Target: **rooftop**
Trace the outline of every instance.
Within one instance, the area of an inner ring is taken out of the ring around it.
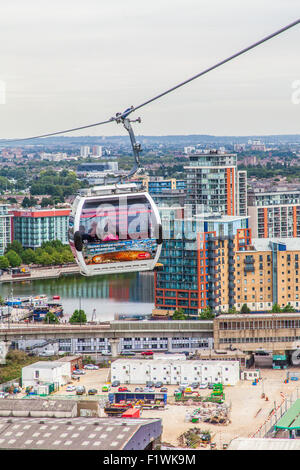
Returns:
[[[159,437],[161,433],[161,419],[147,419],[95,418],[80,418],[63,419],[55,418],[0,418],[0,449],[67,450],[122,450],[129,442],[136,432],[145,426],[147,428],[140,438],[140,447],[136,447],[143,449],[150,443],[150,439]]]

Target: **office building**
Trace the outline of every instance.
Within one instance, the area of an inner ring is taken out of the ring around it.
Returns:
[[[70,209],[49,209],[45,210],[16,210],[12,211],[13,219],[13,239],[21,242],[24,248],[36,248],[41,247],[42,243],[53,240],[59,240],[64,244],[68,244],[68,229]]]
[[[12,235],[11,222],[12,216],[9,212],[10,205],[0,204],[0,256],[3,255],[8,244],[11,243],[12,239]]]

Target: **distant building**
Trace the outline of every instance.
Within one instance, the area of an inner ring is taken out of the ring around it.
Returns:
[[[59,386],[64,385],[70,380],[71,376],[71,370],[69,362],[56,361],[40,361],[29,365],[22,368],[22,387],[34,386],[42,384],[47,384],[52,383],[59,387]]]
[[[68,229],[70,209],[49,209],[45,210],[16,210],[12,211],[13,219],[13,239],[21,242],[24,248],[36,248],[41,247],[42,243],[53,240],[59,240],[64,244],[68,244]]]
[[[11,243],[12,239],[12,227],[11,220],[13,216],[9,213],[10,205],[0,204],[0,255],[3,255],[8,244]]]
[[[80,149],[80,156],[83,158],[87,158],[90,154],[90,147],[88,146],[81,146]]]
[[[92,148],[92,156],[98,158],[102,157],[102,147],[99,145],[94,145]]]

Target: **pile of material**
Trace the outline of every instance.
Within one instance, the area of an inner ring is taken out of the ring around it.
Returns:
[[[208,403],[202,403],[200,407],[198,408],[191,414],[190,419],[192,422],[196,422],[200,421],[208,423],[217,424],[228,425],[230,422],[229,416],[230,412],[229,406],[225,404],[220,404],[212,403],[206,402]]]
[[[187,431],[181,435],[179,436],[178,441],[179,445],[184,448],[195,448],[205,446],[211,442],[211,435],[209,431],[203,431],[200,429],[196,428],[192,428]]]

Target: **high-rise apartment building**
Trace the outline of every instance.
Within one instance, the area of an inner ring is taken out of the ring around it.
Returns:
[[[80,156],[83,158],[87,158],[90,154],[90,147],[88,146],[81,146],[80,149]]]
[[[197,206],[203,206],[205,212],[214,212],[226,215],[247,215],[246,193],[247,189],[247,182],[246,171],[241,174],[237,170],[237,161],[236,154],[230,154],[216,150],[210,150],[210,151],[192,155],[189,156],[190,164],[185,169],[187,173],[187,203],[192,205],[194,214],[197,210]]]
[[[59,240],[64,244],[68,244],[68,229],[70,209],[49,209],[45,210],[17,210],[12,212],[13,216],[13,239],[20,241],[24,248],[38,248],[45,242],[52,240]]]
[[[286,189],[264,191],[252,189],[248,194],[248,213],[250,218],[249,223],[252,230],[253,237],[257,238],[280,237],[300,237],[300,190],[295,189],[293,190]]]
[[[10,205],[0,204],[0,255],[3,255],[8,244],[11,243],[12,239],[11,222],[12,216],[9,212]]]

